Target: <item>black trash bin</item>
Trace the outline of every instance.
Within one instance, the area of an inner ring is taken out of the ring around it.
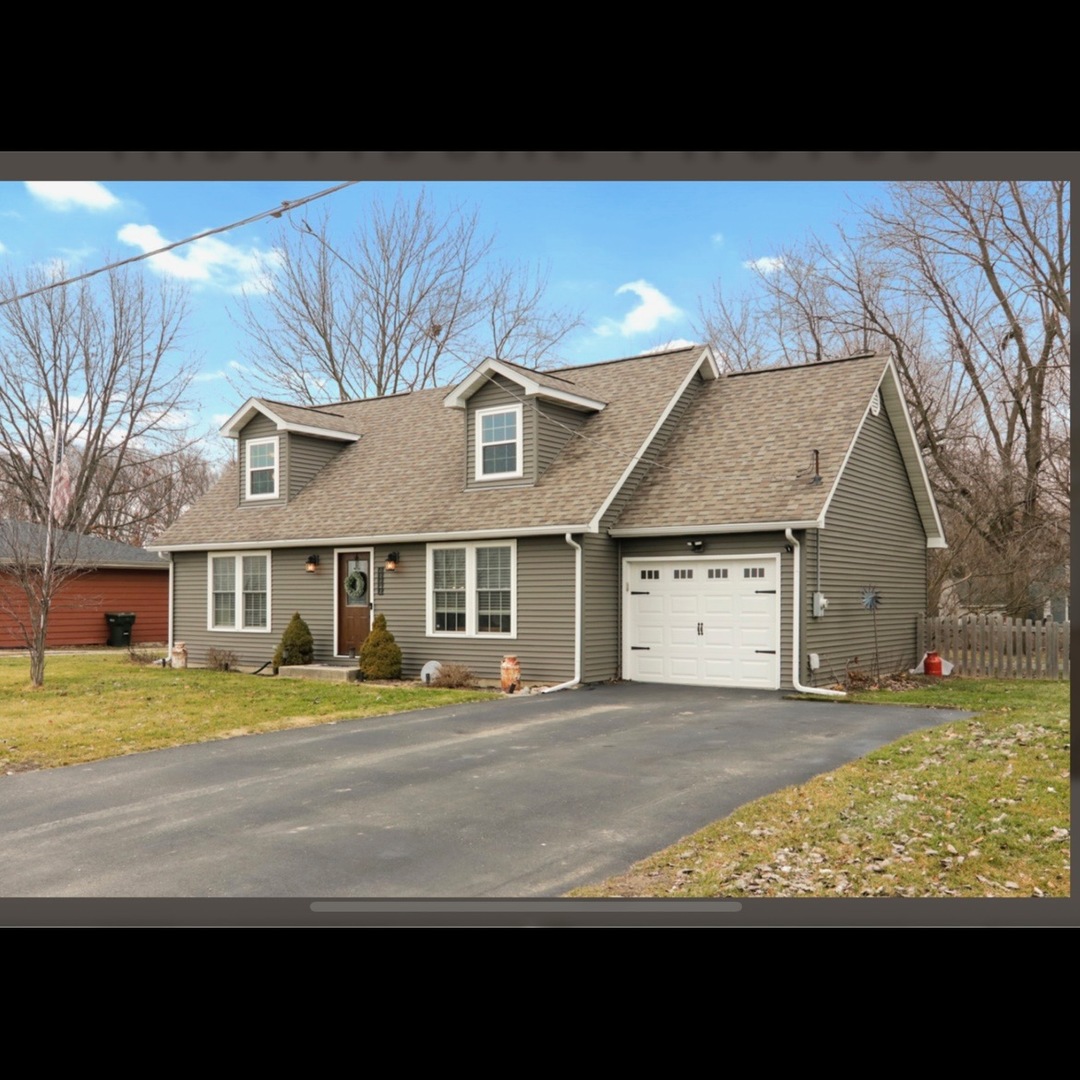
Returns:
[[[109,629],[108,645],[121,647],[130,646],[131,642],[132,628],[136,618],[136,613],[106,613],[105,616]]]

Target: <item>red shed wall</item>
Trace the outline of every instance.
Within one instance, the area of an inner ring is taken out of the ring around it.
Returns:
[[[50,613],[47,646],[106,645],[108,640],[108,627],[104,616],[106,612],[135,613],[136,617],[132,630],[132,643],[166,642],[168,631],[168,568],[140,570],[105,569],[92,571],[68,583],[55,601]],[[0,648],[25,648],[25,642],[11,615],[0,608]],[[2,583],[3,598],[21,611],[25,611],[25,601],[20,606],[21,592],[16,584]]]

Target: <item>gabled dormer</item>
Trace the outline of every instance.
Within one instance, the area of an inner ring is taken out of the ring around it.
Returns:
[[[605,408],[606,403],[586,394],[565,377],[535,371],[507,362],[489,358],[443,399],[445,405],[465,412],[465,487],[476,490],[510,486],[526,486],[536,483],[568,440],[591,416]]]
[[[222,436],[237,440],[238,480],[238,503],[242,506],[284,505],[293,498],[346,446],[361,439],[353,423],[330,407],[301,407],[251,398],[220,428]]]

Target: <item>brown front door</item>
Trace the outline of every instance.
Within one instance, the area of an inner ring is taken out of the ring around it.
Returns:
[[[338,623],[337,655],[353,655],[358,653],[370,630],[371,616],[371,560],[369,552],[340,552],[337,557]]]

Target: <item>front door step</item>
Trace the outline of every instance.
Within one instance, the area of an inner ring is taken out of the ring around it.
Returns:
[[[310,679],[333,682],[341,682],[360,681],[361,673],[357,666],[346,667],[342,666],[312,664],[310,665],[282,666],[278,671],[278,677],[300,679]]]

